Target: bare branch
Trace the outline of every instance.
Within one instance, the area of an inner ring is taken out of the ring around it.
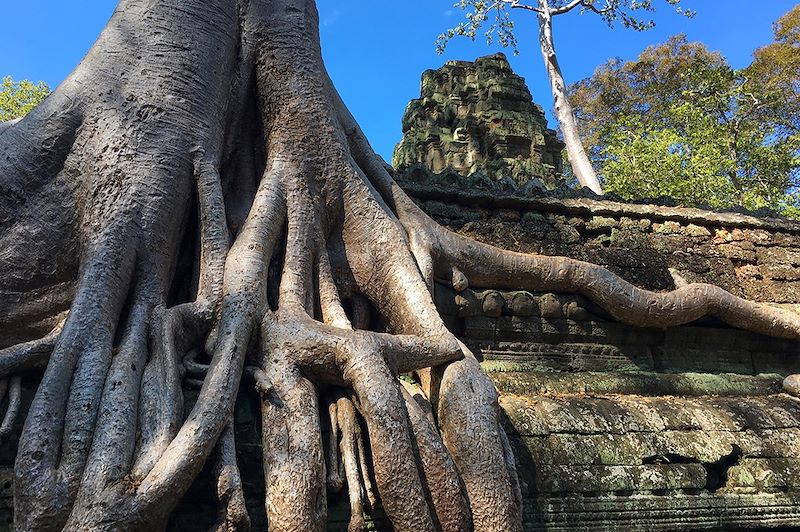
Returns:
[[[510,8],[515,9],[519,9],[532,11],[538,13],[542,13],[542,10],[531,5],[521,3],[519,0],[502,0],[503,3],[508,4]]]
[[[573,0],[573,1],[559,8],[549,10],[551,16],[560,15],[569,12],[579,6],[587,7],[591,9],[596,12],[600,12],[591,4],[586,4],[584,0]]]

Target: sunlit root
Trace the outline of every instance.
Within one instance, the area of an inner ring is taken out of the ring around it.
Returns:
[[[98,414],[107,371],[111,364],[114,329],[128,291],[132,270],[132,250],[125,249],[124,242],[110,240],[86,269],[71,311],[55,346],[38,391],[32,403],[19,444],[15,470],[15,523],[20,529],[47,530],[62,528],[67,519],[78,490],[94,434],[95,420]],[[119,267],[115,272],[103,262],[106,257],[113,257]],[[90,320],[94,327],[88,332],[82,331],[83,320]],[[94,290],[101,290],[108,296],[100,301],[94,296]]]
[[[370,469],[368,465],[368,456],[365,445],[363,432],[360,437],[356,439],[359,471],[363,484],[364,493],[367,501],[370,508],[376,508],[379,500],[377,491],[371,479]]]
[[[482,244],[437,227],[441,248],[437,259],[443,264],[461,271],[473,286],[507,288],[581,293],[605,309],[620,321],[642,327],[670,327],[690,322],[707,315],[715,316],[733,326],[767,335],[788,338],[800,338],[800,314],[741,299],[714,285],[704,284],[687,284],[671,292],[657,293],[635,287],[601,266],[563,257],[550,257],[517,253],[499,249],[486,244]]]
[[[426,395],[434,406],[437,422],[445,445],[465,486],[475,530],[497,531],[501,530],[516,531],[522,528],[518,481],[515,471],[509,470],[513,462],[506,459],[501,430],[496,391],[472,355],[462,346],[466,358],[431,370],[424,369],[419,372]],[[436,232],[429,227],[434,224],[405,194],[391,178],[386,169],[372,150],[360,129],[341,101],[337,99],[339,118],[346,133],[353,156],[382,197],[397,215],[413,245],[414,256],[424,277],[427,264],[433,263],[435,278],[446,279],[462,289],[467,287],[466,275],[455,265],[447,264],[443,267],[434,251],[438,244]],[[419,319],[410,330],[425,330],[424,320]]]
[[[177,432],[183,418],[183,392],[181,388],[182,374],[185,370],[181,364],[181,356],[188,349],[202,341],[210,326],[211,313],[209,305],[201,303],[190,303],[167,309],[161,306],[154,309],[150,325],[150,344],[152,352],[144,371],[140,388],[139,433],[132,472],[133,478],[143,478],[151,469]],[[197,352],[196,348],[191,350],[185,359]]]
[[[343,475],[343,466],[339,457],[340,453],[339,446],[339,433],[338,406],[336,400],[331,400],[328,406],[329,429],[330,429],[328,445],[328,450],[326,466],[327,472],[327,487],[331,492],[338,493],[342,488],[344,484]]]
[[[280,353],[270,353],[270,369],[266,373],[272,385],[270,392],[262,396],[262,440],[264,452],[264,473],[267,492],[265,503],[270,529],[280,532],[293,531],[324,531],[327,515],[326,483],[317,392],[313,385],[295,368],[273,363],[271,358]]]
[[[0,427],[0,443],[4,442],[10,434],[18,417],[21,405],[21,382],[20,373],[45,368],[60,334],[63,326],[63,321],[50,333],[46,337],[0,350],[0,378],[0,399],[7,397],[6,411]]]
[[[337,417],[342,436],[340,446],[342,461],[347,482],[351,516],[347,532],[359,532],[365,529],[364,514],[363,493],[362,488],[363,484],[360,467],[359,447],[357,442],[362,438],[361,432],[356,415],[356,411],[351,401],[347,398],[341,397],[337,402]]]
[[[420,372],[426,396],[434,398],[436,416],[442,439],[454,462],[468,497],[472,521],[476,531],[522,531],[520,493],[516,471],[511,468],[504,449],[497,393],[492,383],[481,370],[480,365],[469,350],[464,347],[464,359],[444,367]]]
[[[429,365],[430,361],[449,360],[459,355],[449,342],[441,345],[419,338],[341,329],[321,324],[298,315],[265,318],[262,336],[277,343],[265,360],[268,366],[280,367],[280,357],[287,357],[307,375],[335,385],[353,389],[358,402],[358,411],[365,421],[372,454],[371,463],[384,509],[396,527],[412,530],[431,530],[434,522],[415,457],[411,427],[394,368],[413,367],[408,371]],[[337,421],[341,435],[342,456],[353,513],[352,528],[356,530],[362,527],[363,499],[371,491],[369,484],[362,493],[362,483],[366,484],[370,477],[364,464],[363,447],[358,444],[360,430],[353,405],[348,398],[337,400]],[[265,419],[275,419],[277,413],[283,411],[282,417],[306,427],[313,422],[314,415],[290,415],[313,395],[311,388],[301,396],[279,393],[276,386],[265,409]],[[278,459],[273,451],[265,448],[270,466],[267,486],[274,485],[276,495],[287,488],[279,486],[279,479],[285,476],[272,473],[276,463],[288,464],[291,457],[308,456],[308,450]],[[295,479],[301,470],[306,476],[317,469],[318,458],[316,454],[290,469]],[[271,380],[293,375],[297,371],[290,368],[277,373],[271,369],[266,372]],[[268,486],[269,497],[268,508],[272,508],[277,499],[284,505],[292,495],[274,496]],[[313,496],[306,496],[307,503],[321,498],[315,487]],[[270,441],[285,440],[286,436],[271,434]],[[300,513],[295,507],[291,515],[309,515],[309,510]],[[307,432],[297,426],[289,435]],[[317,486],[317,482],[301,482],[300,485]],[[280,423],[270,422],[270,426],[281,427]],[[296,386],[304,381],[296,380]]]
[[[426,400],[419,389],[403,382],[403,394],[414,436],[416,452],[419,457],[424,473],[424,479],[430,499],[431,506],[434,510],[438,530],[457,532],[472,530],[472,522],[469,505],[457,470],[453,461],[444,445],[436,427],[431,421],[426,410],[419,404]]]
[[[217,524],[214,532],[237,532],[250,530],[250,520],[246,506],[240,473],[237,463],[233,423],[231,420],[224,430],[217,444],[217,453],[215,467],[215,473],[217,480],[217,494],[219,506]]]

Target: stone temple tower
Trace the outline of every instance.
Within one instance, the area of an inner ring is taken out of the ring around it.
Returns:
[[[422,74],[420,98],[410,101],[403,118],[403,138],[394,151],[393,166],[401,173],[412,166],[425,165],[431,172],[440,173],[449,167],[466,176],[478,172],[495,179],[509,177],[521,185],[535,179],[540,181],[549,189],[563,184],[561,155],[564,145],[548,127],[542,108],[533,102],[531,94],[523,78],[514,73],[505,55],[499,53],[479,58],[474,62],[450,61],[438,70],[428,70]]]

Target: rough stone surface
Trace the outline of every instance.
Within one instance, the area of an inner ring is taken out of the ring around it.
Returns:
[[[500,392],[506,430],[515,451],[526,508],[526,530],[651,530],[702,529],[729,530],[738,528],[800,526],[800,445],[800,401],[782,392],[784,376],[798,371],[798,342],[776,340],[722,326],[710,320],[665,330],[633,328],[616,323],[582,297],[561,294],[470,290],[458,294],[439,285],[436,300],[444,313],[451,313],[450,325],[479,357]]]
[[[418,163],[438,173],[449,167],[464,175],[481,172],[493,179],[509,178],[520,184],[533,180],[552,188],[562,183],[561,152],[564,145],[548,127],[542,108],[534,103],[524,79],[514,73],[503,53],[480,58],[473,62],[449,61],[441,69],[423,72],[420,98],[410,101],[403,118],[403,139],[395,149],[393,165],[402,170],[412,169]]]
[[[562,197],[488,183],[481,176],[461,177],[452,172],[434,173],[417,170],[409,174],[399,175],[398,180],[439,223],[478,240],[520,252],[565,256],[602,265],[636,285],[655,290],[669,290],[675,287],[675,273],[685,282],[706,282],[718,285],[736,295],[756,301],[795,305],[800,304],[800,222],[788,219],[726,212],[713,212],[690,208],[644,205],[570,196]]]
[[[525,530],[678,530],[800,527],[800,400],[783,393],[785,377],[800,370],[800,342],[773,339],[733,329],[710,318],[672,329],[637,329],[618,323],[587,299],[576,295],[472,288],[459,293],[437,284],[436,301],[448,324],[477,355],[499,390],[508,434],[517,459],[525,504]],[[526,195],[476,176],[458,181],[453,173],[418,172],[403,182],[419,203],[442,224],[483,241],[518,251],[568,256],[601,264],[635,284],[657,290],[669,290],[682,281],[715,283],[741,296],[798,310],[800,301],[797,279],[800,224],[784,219],[665,206],[641,205],[555,194]]]

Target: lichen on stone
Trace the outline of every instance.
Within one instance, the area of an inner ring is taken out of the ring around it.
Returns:
[[[548,126],[542,107],[534,103],[524,79],[513,72],[504,54],[499,53],[479,58],[475,62],[449,61],[438,70],[429,70],[423,73],[420,98],[410,101],[403,118],[403,138],[394,151],[393,164],[401,173],[420,162],[433,172],[438,173],[450,168],[465,176],[480,173],[494,179],[510,178],[520,186],[535,179],[551,190],[563,184],[561,155],[564,145]]]

